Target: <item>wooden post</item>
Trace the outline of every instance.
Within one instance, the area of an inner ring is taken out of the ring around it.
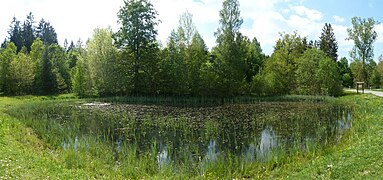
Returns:
[[[361,87],[362,92],[364,95],[364,87],[365,89],[364,84],[366,83],[362,82],[356,82],[356,87],[357,85],[356,89],[357,87],[357,93],[359,93],[359,87]]]

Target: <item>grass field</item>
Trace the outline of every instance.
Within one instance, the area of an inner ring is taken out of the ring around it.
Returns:
[[[378,178],[383,176],[383,155],[380,151],[383,147],[383,99],[370,95],[361,95],[349,94],[337,99],[342,102],[354,104],[355,109],[353,115],[352,128],[344,136],[340,144],[315,153],[298,153],[282,163],[276,163],[271,166],[254,166],[254,169],[249,169],[246,176],[231,174],[224,176],[209,174],[201,176],[190,176],[164,171],[153,175],[139,174],[141,168],[148,168],[142,162],[137,164],[134,176],[129,176],[129,172],[123,172],[115,167],[107,164],[103,157],[91,157],[86,154],[73,155],[66,151],[48,146],[33,129],[28,127],[18,119],[12,117],[6,113],[7,109],[32,101],[56,100],[61,101],[80,101],[73,95],[65,95],[50,97],[36,97],[32,96],[22,97],[0,97],[0,179],[13,179],[17,178],[26,179],[88,179],[92,178],[103,179],[117,179],[136,178],[140,179],[189,178],[205,179],[228,178],[249,178],[256,179],[260,178],[279,179],[310,179],[314,178],[337,179],[368,178]],[[68,166],[68,156],[80,158],[84,160],[82,164]]]

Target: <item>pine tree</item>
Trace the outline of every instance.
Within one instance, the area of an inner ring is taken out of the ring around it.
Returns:
[[[49,22],[47,22],[43,19],[42,18],[36,30],[36,36],[41,39],[41,40],[49,45],[52,44],[58,44],[57,35],[54,28],[53,28]]]
[[[332,59],[336,62],[338,57],[337,50],[338,52],[338,47],[334,32],[333,31],[331,24],[329,24],[325,23],[325,25],[323,29],[320,37],[319,46],[320,50],[321,50],[326,53],[326,55]]]
[[[22,33],[23,45],[24,46],[26,47],[28,52],[32,51],[31,50],[31,46],[36,37],[35,38],[34,18],[33,14],[30,12],[27,16],[27,17],[26,21],[24,21],[22,29]]]
[[[21,22],[17,20],[16,17],[13,17],[13,19],[11,23],[10,27],[8,31],[9,37],[9,41],[13,43],[17,48],[17,52],[19,52],[21,49],[23,45],[22,29],[20,23]]]

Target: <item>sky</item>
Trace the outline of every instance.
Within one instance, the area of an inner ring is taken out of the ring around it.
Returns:
[[[241,13],[244,22],[241,29],[242,33],[251,39],[256,37],[260,43],[265,54],[270,55],[281,32],[290,33],[296,31],[299,35],[308,37],[309,40],[318,40],[322,29],[325,23],[331,23],[339,46],[338,53],[340,57],[349,57],[349,52],[353,46],[353,41],[347,41],[347,30],[351,25],[351,18],[355,16],[366,18],[372,17],[379,22],[383,22],[383,18],[380,11],[383,7],[383,1],[379,0],[239,0]],[[30,11],[34,14],[36,23],[42,18],[50,22],[57,32],[59,43],[63,44],[65,39],[76,41],[80,38],[83,42],[92,37],[93,29],[110,27],[116,32],[119,28],[117,16],[117,12],[124,3],[123,0],[5,0],[0,3],[0,40],[7,38],[7,32],[13,17],[23,22]],[[180,15],[187,11],[193,14],[193,20],[197,29],[204,39],[209,48],[215,47],[215,39],[214,34],[219,26],[219,11],[222,6],[222,0],[150,0],[158,12],[158,18],[161,22],[158,27],[158,39],[165,45],[172,30],[177,28]],[[375,29],[378,34],[378,39],[375,44],[375,59],[383,53],[383,24],[378,24]]]

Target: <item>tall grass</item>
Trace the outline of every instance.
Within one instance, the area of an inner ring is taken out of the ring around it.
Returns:
[[[180,109],[172,109],[138,105],[138,111],[125,110],[126,106],[87,106],[83,104],[88,100],[47,100],[28,103],[9,109],[8,113],[22,120],[27,126],[32,127],[48,147],[60,151],[65,161],[65,167],[72,169],[110,169],[121,176],[135,179],[160,176],[165,177],[173,176],[184,177],[214,177],[218,178],[239,177],[249,178],[253,175],[272,169],[288,161],[289,157],[301,154],[315,154],[336,143],[334,137],[337,133],[337,122],[348,108],[338,105],[334,100],[320,97],[287,96],[262,99],[249,97],[243,97],[226,99],[206,98],[176,98],[162,97],[156,98],[138,97],[100,99],[105,102],[143,104],[150,105],[157,104],[181,107]],[[238,106],[219,107],[211,110],[218,111],[213,115],[209,116],[200,112],[202,115],[182,114],[189,111],[194,113],[204,110],[197,107],[204,106],[216,106],[226,104],[254,104],[265,101],[292,102],[304,102],[300,103],[271,104],[272,112],[267,108],[262,109],[261,106],[268,106],[267,103],[259,106],[260,109]],[[265,147],[265,153],[261,154],[258,152],[261,147]],[[261,130],[269,129],[263,133],[265,137],[260,137]],[[229,108],[239,108],[237,112]],[[148,108],[157,108],[152,112]],[[295,108],[285,107],[291,105]],[[198,108],[193,110],[187,108]]]

